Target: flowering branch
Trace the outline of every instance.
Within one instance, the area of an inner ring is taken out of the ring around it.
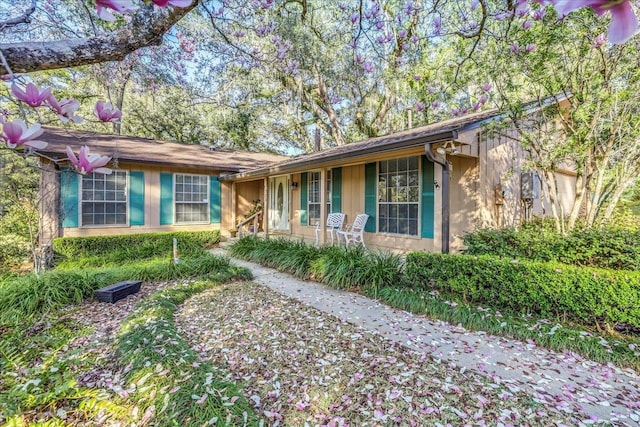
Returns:
[[[8,65],[16,73],[24,73],[42,70],[56,69],[117,60],[121,60],[128,54],[142,47],[161,44],[163,35],[177,22],[200,3],[200,0],[193,0],[191,5],[181,8],[174,7],[166,8],[159,8],[152,5],[142,5],[136,13],[132,15],[130,23],[125,26],[106,35],[84,38],[59,41],[43,42],[0,43],[0,50],[6,58]],[[0,75],[9,73],[7,67],[3,63],[0,67]]]

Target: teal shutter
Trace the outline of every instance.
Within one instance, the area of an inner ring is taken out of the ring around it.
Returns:
[[[144,195],[145,191],[144,176],[144,172],[140,171],[131,171],[129,174],[129,224],[132,226],[142,226],[145,222],[145,201]]]
[[[308,225],[307,205],[308,203],[308,184],[307,180],[308,178],[308,174],[308,172],[301,173],[300,192],[300,225]]]
[[[377,193],[376,189],[377,185],[377,167],[376,162],[365,164],[365,213],[369,215],[367,223],[365,227],[365,232],[376,232],[377,197]]]
[[[78,175],[75,171],[68,169],[62,169],[60,175],[61,201],[61,205],[62,227],[78,227],[78,213],[79,191],[79,179]]]
[[[173,224],[173,173],[160,173],[160,224],[162,225]]]
[[[341,176],[342,168],[333,168],[331,173],[332,173],[331,203],[332,213],[341,213],[342,210],[341,205],[341,193],[342,187]]]
[[[422,162],[421,180],[422,182],[421,205],[421,238],[434,238],[434,212],[435,208],[434,197],[434,163],[430,162],[425,155],[421,156]]]
[[[221,184],[217,176],[210,176],[210,216],[210,223],[221,223]]]

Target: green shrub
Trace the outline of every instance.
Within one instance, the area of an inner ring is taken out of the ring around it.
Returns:
[[[40,276],[30,275],[5,279],[0,286],[0,322],[14,321],[23,317],[41,313],[67,305],[79,303],[85,298],[92,297],[95,290],[122,280],[163,281],[206,275],[217,277],[229,271],[236,273],[241,270],[230,266],[228,259],[207,254],[191,258],[183,258],[180,263],[174,264],[166,260],[157,260],[128,264],[124,266],[104,269],[90,268],[79,270],[56,270],[44,273]]]
[[[494,255],[511,258],[539,261],[553,261],[580,266],[632,270],[640,270],[640,231],[621,228],[578,228],[563,236],[538,221],[525,225],[521,230],[509,229],[495,230],[485,229],[466,234],[463,239],[464,243],[467,247],[465,253],[469,255]]]
[[[177,238],[180,257],[201,254],[205,248],[219,242],[220,234],[218,230],[191,232],[148,233],[107,236],[58,238],[54,240],[53,245],[59,268],[77,268],[91,266],[119,265],[125,262],[162,257],[167,259],[172,257],[173,247],[173,238]]]
[[[406,280],[412,287],[426,289],[435,289],[471,303],[488,304],[497,308],[554,317],[587,325],[609,325],[624,324],[640,327],[640,272],[620,271],[573,266],[550,262],[515,261],[488,256],[474,257],[466,255],[448,255],[417,252],[408,255],[406,267]]]
[[[0,238],[0,271],[8,271],[17,268],[26,262],[31,258],[30,245],[29,239],[16,234],[3,234]]]

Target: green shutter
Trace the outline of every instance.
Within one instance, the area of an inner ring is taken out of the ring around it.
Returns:
[[[221,223],[221,184],[217,176],[210,176],[210,223]]]
[[[60,174],[61,202],[61,207],[62,227],[78,227],[78,212],[79,190],[79,181],[78,174],[72,170],[67,169],[63,169]]]
[[[426,156],[421,156],[422,162],[422,167],[421,178],[422,183],[421,206],[421,238],[434,238],[434,212],[435,208],[434,197],[434,164],[427,160]]]
[[[376,163],[369,163],[365,165],[365,213],[369,215],[367,223],[365,227],[365,232],[376,232],[377,197],[377,193],[376,189],[377,185],[377,167]]]
[[[342,187],[341,176],[342,168],[333,168],[331,173],[332,173],[331,203],[332,213],[341,213],[341,193]]]
[[[301,173],[300,192],[300,221],[301,225],[308,225],[307,205],[308,203],[308,181],[307,183],[308,176],[308,172],[303,172],[305,173]]]
[[[144,195],[145,191],[144,176],[144,172],[140,171],[131,171],[129,174],[129,224],[132,226],[142,226],[145,222],[145,201]]]
[[[173,174],[169,173],[160,173],[160,224],[162,225],[173,224]]]

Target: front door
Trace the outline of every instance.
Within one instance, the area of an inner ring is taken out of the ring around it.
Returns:
[[[278,177],[270,178],[269,183],[269,230],[290,230],[289,217],[289,176],[280,176]]]

